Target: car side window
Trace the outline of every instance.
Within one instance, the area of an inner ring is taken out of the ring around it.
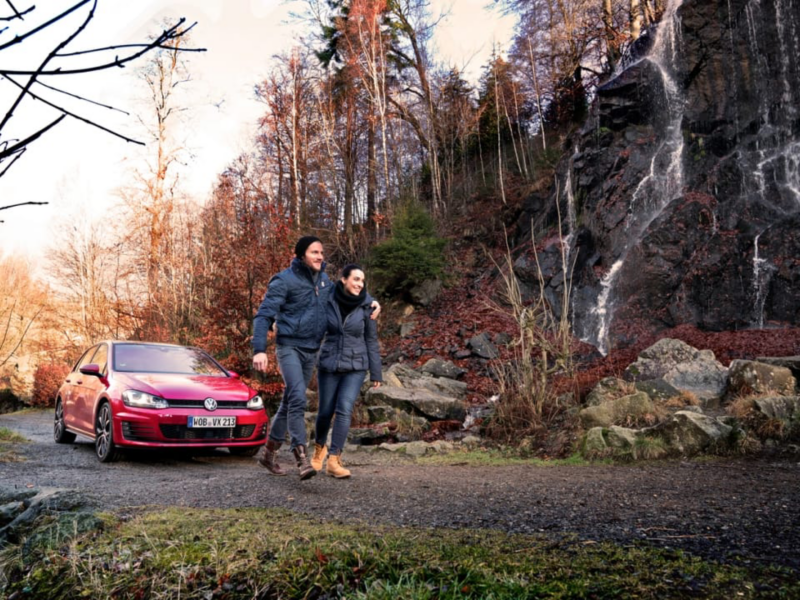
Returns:
[[[92,358],[91,362],[98,365],[101,373],[105,374],[108,358],[108,349],[106,344],[100,344],[97,349]]]
[[[76,364],[73,371],[78,371],[82,367],[91,362],[91,358],[98,347],[94,346],[87,350],[84,354]]]

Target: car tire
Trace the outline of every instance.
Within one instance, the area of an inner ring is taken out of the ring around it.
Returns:
[[[256,455],[263,446],[259,445],[260,446],[246,447],[229,447],[228,449],[230,454],[234,456],[248,457],[252,457]]]
[[[104,463],[113,462],[119,458],[120,453],[113,440],[113,418],[110,403],[104,402],[99,408],[95,422],[95,449],[98,460]]]
[[[63,411],[63,405],[61,400],[59,397],[56,402],[54,418],[54,442],[60,444],[68,444],[73,442],[76,438],[76,434],[69,432],[66,428]]]

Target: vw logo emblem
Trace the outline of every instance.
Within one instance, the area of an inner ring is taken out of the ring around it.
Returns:
[[[215,399],[209,397],[204,400],[204,404],[205,408],[209,411],[213,411],[217,409],[217,403]]]

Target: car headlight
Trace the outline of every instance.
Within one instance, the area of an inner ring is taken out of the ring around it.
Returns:
[[[251,410],[261,410],[265,407],[262,399],[260,395],[256,395],[247,402],[247,408]]]
[[[122,398],[125,405],[140,408],[150,408],[159,409],[168,408],[169,406],[168,402],[164,399],[147,393],[135,390],[127,390],[122,393]]]

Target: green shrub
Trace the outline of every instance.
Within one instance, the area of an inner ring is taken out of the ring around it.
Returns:
[[[441,277],[444,271],[445,262],[443,251],[447,241],[437,236],[433,219],[423,207],[415,203],[409,203],[396,215],[392,228],[392,237],[373,247],[368,264],[372,275],[375,279],[379,288],[388,293],[402,293],[424,281]]]

